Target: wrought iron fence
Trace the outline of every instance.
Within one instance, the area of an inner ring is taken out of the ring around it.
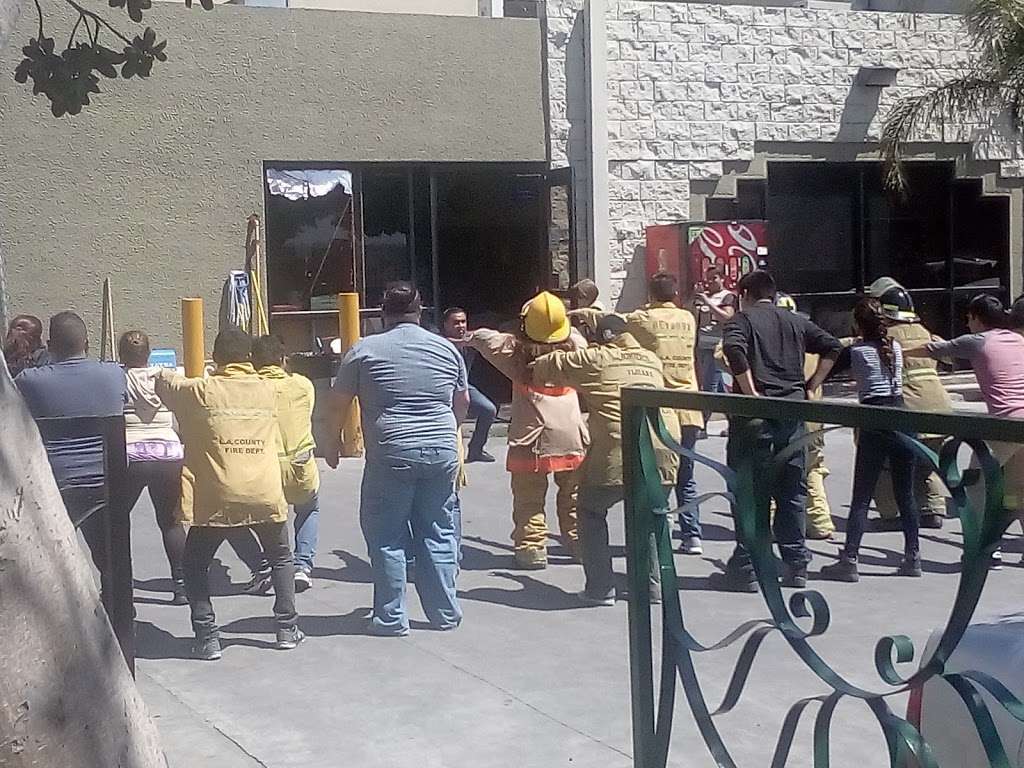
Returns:
[[[813,765],[818,768],[829,765],[829,732],[835,707],[846,697],[863,701],[881,726],[891,766],[937,767],[933,754],[914,725],[894,713],[886,701],[932,679],[942,679],[958,693],[976,728],[992,767],[1010,766],[982,689],[1014,717],[1024,723],[1024,706],[1001,682],[982,672],[947,673],[944,666],[967,628],[984,587],[993,554],[1015,516],[1004,504],[1004,472],[991,448],[994,443],[1024,443],[1024,422],[977,415],[923,413],[891,408],[676,391],[628,388],[622,394],[633,743],[635,768],[664,768],[668,759],[678,678],[695,722],[714,761],[725,768],[738,766],[715,720],[738,704],[764,638],[778,632],[797,656],[832,692],[795,700],[789,708],[774,746],[772,768],[786,766],[800,718],[817,704],[813,730]],[[793,451],[802,450],[816,435],[812,432],[762,461],[754,447],[764,421],[812,422],[823,425],[946,436],[937,453],[906,434],[901,437],[939,476],[950,493],[963,530],[962,568],[953,608],[932,655],[906,677],[896,667],[914,660],[915,650],[909,636],[882,636],[875,646],[875,668],[884,686],[876,691],[856,685],[832,668],[808,641],[827,633],[831,619],[825,596],[812,589],[800,589],[784,598],[772,546],[768,493],[764,492]],[[673,557],[666,490],[661,484],[654,453],[654,440],[720,474],[733,507],[736,538],[748,551],[770,617],[745,621],[717,643],[702,646],[687,630]],[[720,412],[729,417],[731,467],[684,448],[667,432],[658,408]],[[713,709],[704,695],[694,664],[694,654],[714,652],[742,641],[743,645],[722,701]],[[649,580],[652,536],[662,577],[662,632],[660,682],[655,684]],[[960,453],[965,445],[973,457],[970,467],[961,468]],[[983,490],[983,504],[976,504],[976,490]]]

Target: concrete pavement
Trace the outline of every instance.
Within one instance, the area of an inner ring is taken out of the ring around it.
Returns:
[[[190,661],[188,608],[170,606],[166,564],[146,498],[133,515],[139,630],[139,683],[162,733],[171,768],[214,766],[218,768],[308,768],[421,766],[425,768],[602,767],[631,766],[626,608],[580,608],[573,594],[582,587],[582,571],[552,542],[552,565],[543,573],[512,570],[510,502],[502,442],[493,439],[488,449],[500,457],[497,465],[470,465],[470,486],[464,491],[465,561],[459,584],[466,620],[455,633],[429,632],[415,597],[411,597],[413,632],[405,639],[381,639],[365,634],[372,590],[366,556],[357,521],[360,460],[346,460],[338,471],[323,471],[321,541],[313,589],[298,597],[302,626],[310,638],[294,652],[273,651],[272,598],[236,594],[249,575],[226,546],[212,576],[219,595],[213,599],[227,647],[220,663]],[[930,630],[945,621],[957,583],[959,522],[950,522],[943,531],[923,531],[924,579],[914,580],[884,576],[895,568],[902,546],[899,534],[868,534],[863,552],[864,579],[857,585],[813,583],[829,600],[832,626],[814,645],[831,664],[861,684],[884,690],[873,665],[874,642],[883,634],[906,633],[922,648]],[[767,765],[786,710],[796,699],[827,691],[777,635],[766,639],[738,707],[718,720],[734,758],[743,765]],[[730,553],[731,523],[720,497],[704,506],[706,549],[704,557],[677,556],[684,611],[690,631],[703,643],[719,639],[743,620],[768,615],[760,596],[709,592],[706,579]],[[878,726],[864,706],[850,701],[839,706],[831,739],[834,764],[868,766],[888,764]],[[1011,537],[1006,570],[992,574],[981,611],[1019,610],[1024,577],[1020,562],[1021,539]],[[828,435],[829,491],[836,517],[846,517],[853,446],[848,431]],[[681,692],[677,701],[670,765],[696,768],[715,764],[698,736]],[[715,706],[725,690],[739,646],[700,656],[697,666],[708,702]],[[800,727],[791,765],[810,765],[808,724]],[[835,543],[815,542],[813,571],[834,558]],[[711,456],[723,457],[724,439],[712,437],[700,444]],[[722,485],[703,468],[697,473],[702,494]],[[613,512],[613,543],[622,544],[621,508]]]

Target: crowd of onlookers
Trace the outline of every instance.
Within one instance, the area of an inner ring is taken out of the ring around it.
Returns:
[[[4,360],[35,419],[125,415],[130,508],[148,488],[172,576],[174,604],[190,604],[197,658],[213,660],[222,654],[207,574],[218,547],[228,541],[252,573],[245,591],[263,594],[273,587],[278,649],[291,649],[302,641],[294,594],[311,587],[320,505],[316,450],[337,468],[341,428],[358,398],[366,453],[359,517],[373,572],[373,614],[368,630],[388,637],[409,633],[405,583],[410,574],[431,627],[452,630],[463,620],[455,585],[461,556],[462,518],[460,496],[467,462],[495,460],[484,448],[496,406],[468,383],[467,360],[482,357],[509,380],[512,392],[506,468],[509,472],[515,566],[536,571],[548,565],[545,501],[550,481],[557,487],[556,511],[562,542],[584,567],[581,605],[611,605],[617,599],[606,515],[624,497],[620,392],[627,385],[798,399],[819,398],[826,377],[847,367],[863,404],[937,412],[953,410],[936,361],[960,359],[971,364],[990,415],[1024,418],[1024,298],[1007,311],[992,295],[978,295],[967,307],[969,334],[947,341],[934,336],[920,321],[909,293],[891,277],[877,280],[853,309],[854,337],[839,340],[813,323],[761,268],[745,275],[729,290],[719,269],[710,267],[696,290],[682,293],[674,275],[659,272],[649,280],[649,302],[637,310],[615,314],[604,309],[592,284],[581,284],[571,305],[545,291],[525,303],[518,324],[510,332],[471,327],[461,307],[444,311],[439,333],[423,328],[419,293],[407,282],[389,286],[382,304],[384,331],[358,341],[344,356],[325,404],[328,437],[317,447],[312,434],[313,384],[289,370],[282,341],[229,328],[216,336],[210,373],[195,379],[150,364],[150,339],[137,329],[120,336],[117,364],[89,359],[86,325],[73,311],[51,317],[45,345],[41,321],[25,314],[12,319],[4,344]],[[919,527],[940,527],[946,514],[942,482],[917,458],[911,438],[936,449],[943,438],[862,429],[858,435],[850,510],[843,548],[819,576],[840,581],[858,581],[858,552],[873,497],[883,512],[882,526],[902,530],[905,548],[897,575],[921,577]],[[800,588],[809,579],[807,538],[830,539],[835,531],[823,480],[827,472],[823,439],[814,425],[776,419],[758,424],[754,452],[727,443],[727,464],[760,466],[795,441],[809,448],[790,452],[780,474],[756,496],[771,500],[772,530],[783,564],[781,584]],[[58,487],[102,574],[105,554],[97,511],[106,503],[102,441],[97,437],[48,438],[45,445]],[[683,554],[703,553],[698,494],[691,451],[706,434],[710,413],[662,409],[662,421],[682,453],[655,439],[657,467],[668,509],[673,492]],[[714,587],[753,592],[758,587],[749,555],[738,541],[725,570],[712,576]],[[1024,493],[1008,468],[1005,504],[1015,510]],[[1014,468],[1016,443],[992,447],[999,460]],[[465,450],[460,426],[471,414],[477,426]],[[650,600],[661,600],[658,568],[651,568]],[[894,504],[885,504],[879,477],[889,474]],[[294,510],[294,543],[287,530],[289,507]]]

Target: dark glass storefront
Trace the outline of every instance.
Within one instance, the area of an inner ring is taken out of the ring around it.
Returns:
[[[891,275],[911,291],[920,315],[932,331],[945,337],[965,331],[964,306],[976,293],[989,292],[1008,302],[1009,226],[1009,197],[982,197],[980,180],[956,179],[953,162],[916,162],[908,165],[909,191],[904,199],[885,190],[879,163],[769,162],[767,180],[738,181],[736,199],[710,199],[707,208],[707,219],[767,219],[770,263],[782,290],[795,295],[801,308],[833,333],[849,334],[849,313],[862,290],[879,276]]]

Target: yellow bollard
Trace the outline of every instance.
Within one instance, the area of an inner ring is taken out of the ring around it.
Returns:
[[[189,377],[203,377],[205,361],[203,302],[202,298],[182,298],[182,320],[183,360],[185,375]]]
[[[341,343],[341,351],[343,355],[360,339],[359,297],[357,293],[338,293],[339,335]],[[354,400],[343,426],[341,440],[342,446],[341,453],[342,457],[358,457],[363,455],[363,442],[360,427],[360,418],[358,401]]]

